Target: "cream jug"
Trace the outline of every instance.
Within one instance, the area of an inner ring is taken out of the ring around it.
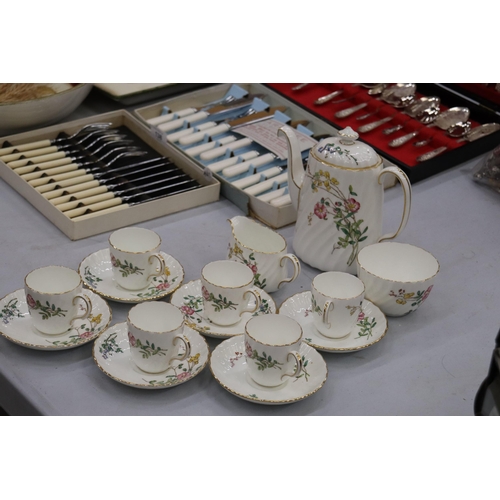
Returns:
[[[339,132],[339,136],[323,139],[310,150],[307,166],[304,171],[298,140],[292,127],[282,126],[277,133],[286,139],[288,146],[288,184],[292,202],[297,210],[297,218],[293,243],[294,252],[303,262],[323,271],[336,271],[356,273],[356,257],[360,249],[367,245],[396,237],[405,227],[410,213],[411,187],[408,177],[400,168],[391,166],[384,168],[382,159],[369,145],[358,141],[358,135],[350,126]],[[400,225],[395,233],[382,235],[382,222],[384,193],[383,178],[387,173],[396,176],[404,190],[404,209]]]
[[[296,256],[287,252],[287,242],[283,236],[249,218],[241,216],[236,216],[229,220],[231,227],[231,236],[228,248],[228,259],[243,263],[249,267],[254,274],[254,285],[269,292],[277,291],[281,285],[294,281],[300,273],[301,269],[300,262]],[[287,262],[291,262],[293,271],[291,277],[287,268]]]

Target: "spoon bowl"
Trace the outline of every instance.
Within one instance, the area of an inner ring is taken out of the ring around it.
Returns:
[[[460,122],[467,122],[469,118],[470,114],[470,110],[465,107],[453,107],[439,114],[434,121],[430,126],[436,126],[443,130],[447,130],[454,125]]]

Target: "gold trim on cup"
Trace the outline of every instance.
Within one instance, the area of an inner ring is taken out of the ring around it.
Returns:
[[[249,282],[241,285],[235,286],[226,286],[220,285],[213,283],[204,276],[203,271],[207,266],[216,262],[233,262],[242,266],[249,270],[251,272],[252,272],[245,264],[241,264],[241,263],[229,260],[221,260],[219,261],[213,261],[207,264],[202,268],[201,273],[201,277],[209,284],[216,287],[229,290],[234,290],[245,287],[250,285],[254,283],[254,279],[253,272],[251,278]]]
[[[134,252],[127,250],[122,249],[118,247],[111,243],[111,236],[116,232],[120,231],[120,229],[117,230],[110,234],[108,238],[108,242],[110,246],[116,250],[126,253],[134,255],[141,255],[150,252],[154,252],[159,248],[160,248],[162,244],[162,240],[160,236],[155,231],[145,228],[141,228],[133,227],[131,228],[146,230],[151,232],[155,234],[159,239],[159,243],[152,249],[142,251],[138,252]],[[132,229],[129,227],[125,227],[127,228],[120,228],[123,229]]]
[[[127,315],[127,322],[129,323],[135,328],[140,331],[145,333],[149,333],[159,335],[166,334],[174,332],[180,328],[185,326],[185,320],[184,315],[180,309],[176,306],[172,304],[168,303],[164,303],[176,308],[179,312],[181,314],[182,320],[181,324],[177,327],[171,330],[167,330],[159,332],[158,331],[154,331],[146,330],[134,324],[130,319],[130,314],[132,310],[141,305],[142,304],[138,304],[132,307]]]
[[[57,295],[63,295],[75,291],[79,286],[83,286],[83,281],[79,272],[75,270],[65,266],[57,265],[50,265],[36,268],[31,271],[25,276],[24,281],[25,286],[31,290],[39,294],[54,296]],[[31,286],[27,284],[27,279],[30,274],[41,269],[49,268],[51,267],[60,268],[69,270],[75,272],[78,276],[79,280],[79,284],[72,288],[66,291],[60,292],[45,292],[37,290]]]
[[[261,345],[264,345],[270,347],[288,347],[293,345],[303,340],[303,330],[300,324],[295,320],[286,316],[287,317],[292,320],[296,322],[299,327],[300,331],[300,335],[299,338],[289,343],[285,344],[269,344],[256,339],[248,332],[248,324],[251,320],[252,318],[249,319],[245,325],[245,334],[247,335],[254,341]]]
[[[270,231],[277,235],[283,240],[284,246],[281,250],[273,252],[266,252],[249,247],[242,243],[236,236],[234,231],[234,227],[231,219],[227,219],[231,226],[231,229],[234,240],[241,246],[246,249],[250,251],[255,252],[266,255],[272,255],[281,253],[287,249],[287,241],[282,235],[277,232],[272,230],[260,223],[251,219],[249,220],[253,223],[257,224]]]
[[[313,279],[311,283],[311,287],[318,293],[330,299],[339,300],[351,300],[356,298],[365,293],[366,293],[366,288],[364,282],[358,277],[351,275],[349,276],[352,276],[360,281],[363,287],[363,291],[356,295],[351,297],[335,297],[326,294],[317,289],[314,285],[314,279],[322,274],[327,274],[325,273],[320,273],[314,278]],[[342,273],[345,274],[350,274],[348,273]]]

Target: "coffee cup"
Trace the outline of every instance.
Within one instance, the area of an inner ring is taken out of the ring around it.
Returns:
[[[165,262],[159,251],[161,244],[161,237],[153,231],[145,228],[133,227],[120,229],[112,233],[109,238],[109,247],[113,276],[116,283],[121,287],[128,290],[140,290],[146,288],[149,283],[151,277],[164,275],[165,269]]]
[[[202,270],[201,275],[202,293],[205,317],[212,322],[221,326],[227,326],[235,324],[241,319],[241,315],[246,312],[253,313],[259,310],[261,303],[261,296],[253,287],[253,272],[245,265],[237,262],[226,260],[210,262]],[[250,307],[249,302],[250,295],[255,298],[255,305]]]
[[[127,319],[128,335],[131,358],[138,368],[147,373],[160,373],[166,371],[171,365],[174,360],[184,360],[190,356],[191,348],[189,340],[183,335],[184,317],[181,311],[173,305],[165,302],[159,301],[140,303],[130,309]],[[185,346],[183,354],[179,354],[181,345]]]
[[[287,243],[284,237],[278,233],[249,218],[241,216],[237,216],[229,220],[232,230],[232,236],[228,248],[228,259],[243,263],[252,270],[254,277],[254,285],[270,293],[278,290],[283,284],[292,282],[298,277],[301,271],[301,266],[297,257],[293,254],[287,252]],[[293,271],[290,277],[287,267],[287,262],[291,263]]]
[[[332,271],[319,274],[313,279],[311,288],[312,296],[312,307],[314,324],[318,331],[326,337],[334,339],[346,337],[353,328],[360,313],[365,292],[365,288],[362,281],[349,273]]]
[[[64,333],[71,329],[73,321],[87,319],[91,313],[92,305],[90,300],[83,292],[83,284],[80,275],[75,271],[69,268],[61,266],[48,266],[33,270],[25,278],[25,291],[28,308],[34,327],[42,333],[53,335]],[[85,311],[81,314],[77,314],[82,305]]]
[[[275,314],[252,317],[245,326],[245,352],[248,376],[257,384],[267,387],[274,387],[285,383],[289,378],[293,378],[299,375],[303,368],[303,361],[299,352],[303,333],[300,324],[287,316]]]

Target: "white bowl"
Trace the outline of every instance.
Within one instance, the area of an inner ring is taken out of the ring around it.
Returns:
[[[435,279],[439,271],[439,264],[433,255],[423,249],[413,245],[393,242],[384,242],[366,246],[358,253],[357,260],[358,277],[365,283],[365,298],[377,305],[387,316],[402,316],[416,310],[428,297],[434,285]]]
[[[83,101],[92,89],[93,84],[85,83],[80,83],[73,86],[69,84],[50,84],[54,89],[58,90],[62,88],[63,90],[52,95],[42,97],[35,99],[13,103],[0,103],[0,135],[7,135],[37,128],[55,123],[72,113]]]

